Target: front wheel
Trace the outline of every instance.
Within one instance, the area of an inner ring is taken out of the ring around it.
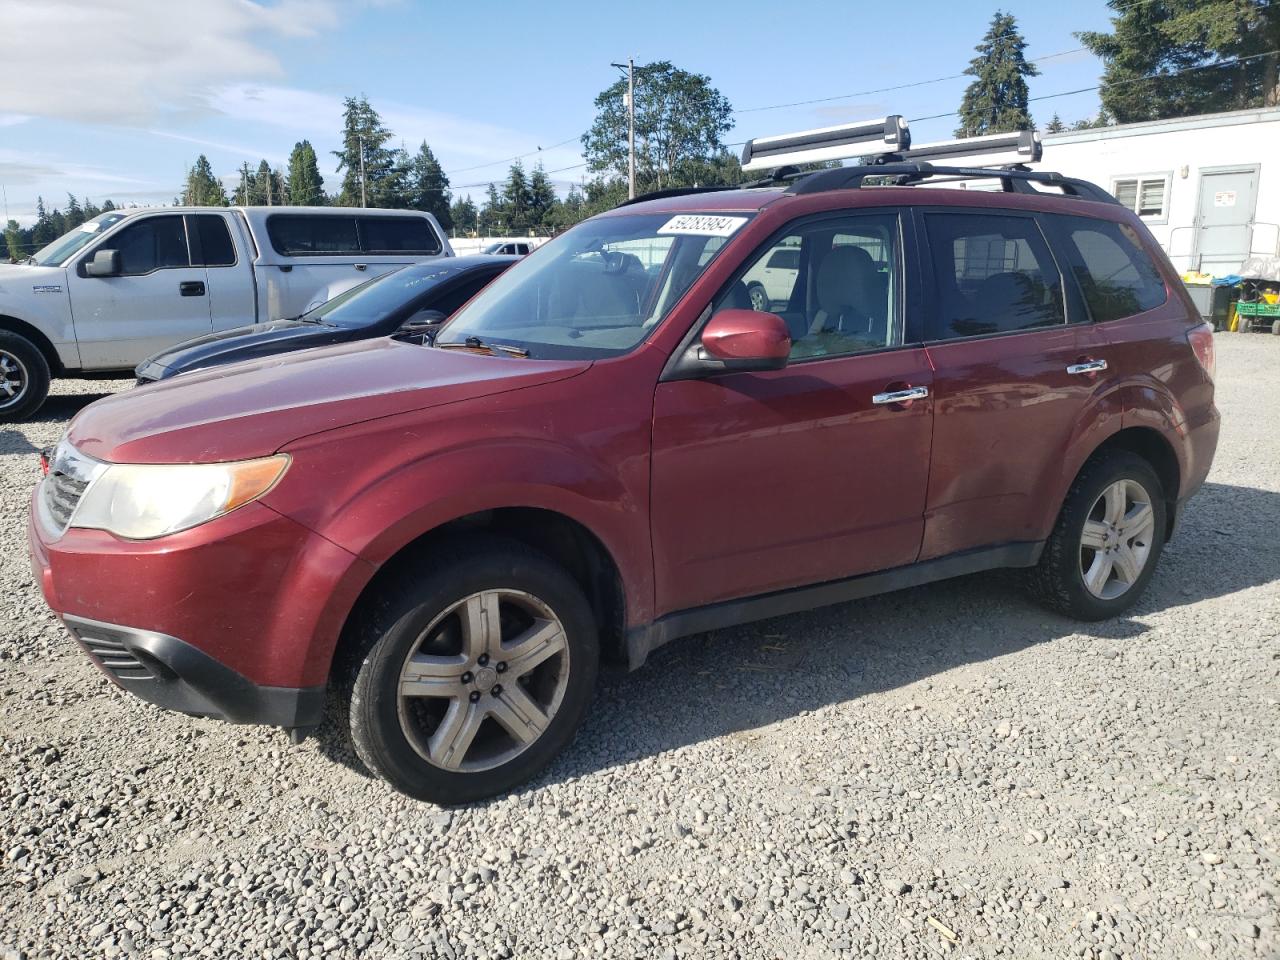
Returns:
[[[16,421],[34,414],[44,402],[48,394],[50,383],[50,373],[48,362],[38,348],[23,336],[0,329],[0,422]]]
[[[1166,526],[1166,492],[1148,461],[1128,452],[1116,451],[1089,462],[1074,482],[1037,566],[1030,571],[1031,592],[1048,608],[1089,622],[1116,616],[1132,606],[1146,588],[1162,551]]]
[[[407,566],[383,585],[365,629],[368,652],[358,669],[352,693],[350,717],[353,741],[362,762],[405,794],[442,804],[466,803],[499,794],[533,777],[569,743],[588,707],[598,670],[598,637],[592,611],[576,582],[550,558],[516,542],[480,535],[436,551],[422,567]]]
[[[761,285],[757,283],[751,285],[748,289],[748,294],[752,309],[758,312],[769,312],[770,302],[765,288]]]

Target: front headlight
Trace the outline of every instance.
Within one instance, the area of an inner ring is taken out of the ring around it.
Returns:
[[[146,540],[185,530],[221,516],[266,494],[282,476],[291,461],[286,454],[239,462],[207,464],[110,464],[90,483],[71,520],[70,527],[103,529],[125,539]]]

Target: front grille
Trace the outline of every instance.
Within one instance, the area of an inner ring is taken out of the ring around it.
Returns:
[[[81,643],[100,666],[122,680],[144,680],[155,679],[155,675],[146,664],[131,652],[119,638],[118,632],[105,627],[96,627],[81,621],[66,624],[73,636]]]
[[[49,464],[49,472],[42,484],[40,499],[47,525],[59,533],[65,530],[71,521],[76,509],[89,486],[106,468],[107,464],[80,453],[65,439],[59,443]]]

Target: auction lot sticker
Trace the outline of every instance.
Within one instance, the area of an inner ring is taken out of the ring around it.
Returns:
[[[681,235],[719,237],[728,237],[747,222],[748,218],[739,216],[725,216],[693,214],[689,215],[679,215],[672,218],[657,231],[659,235]]]

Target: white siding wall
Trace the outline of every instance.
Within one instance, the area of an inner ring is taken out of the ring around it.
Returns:
[[[1045,157],[1038,167],[1089,180],[1115,193],[1115,180],[1152,176],[1166,178],[1167,192],[1164,215],[1143,218],[1180,271],[1198,267],[1194,245],[1201,170],[1259,165],[1251,254],[1280,256],[1280,109],[1268,109],[1122,126],[1044,136]]]

